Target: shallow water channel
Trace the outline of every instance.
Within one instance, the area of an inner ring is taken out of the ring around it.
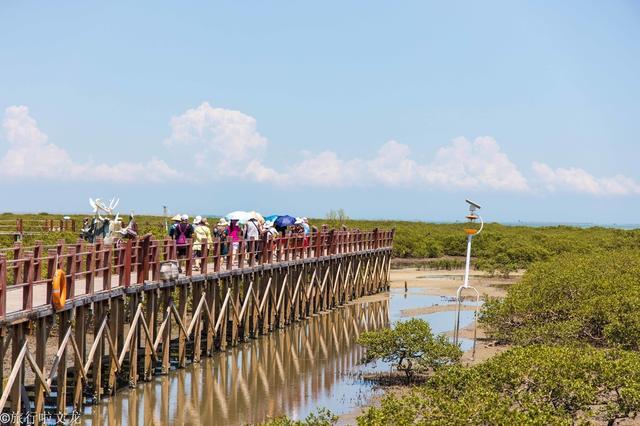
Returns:
[[[134,389],[126,389],[88,409],[82,419],[83,424],[111,424],[146,425],[187,424],[228,425],[255,423],[270,417],[286,414],[295,419],[303,418],[318,407],[326,407],[336,414],[346,413],[366,403],[378,392],[372,383],[362,379],[362,373],[390,371],[390,366],[380,362],[364,366],[359,363],[364,351],[356,342],[361,332],[389,326],[392,322],[409,319],[402,311],[452,303],[448,298],[423,294],[420,289],[392,289],[389,294],[375,301],[359,302],[317,316],[236,347],[164,376],[156,376],[152,382],[144,382]],[[455,314],[452,310],[413,316],[429,321],[434,332],[441,333],[452,329]],[[473,321],[473,311],[462,311],[461,326]],[[471,348],[471,341],[462,338],[462,350]]]

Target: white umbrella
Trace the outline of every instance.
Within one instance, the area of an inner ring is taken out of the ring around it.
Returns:
[[[243,211],[233,211],[225,216],[225,218],[229,221],[233,220],[237,220],[241,223],[243,224],[247,222],[248,220],[252,218],[252,216],[249,212]]]
[[[263,216],[259,213],[255,211],[252,211],[248,213],[250,214],[252,218],[255,218],[260,224],[264,224],[265,220]]]

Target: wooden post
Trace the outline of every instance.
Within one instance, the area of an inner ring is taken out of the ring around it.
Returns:
[[[131,282],[131,264],[133,249],[133,240],[127,240],[124,251],[123,258],[123,264],[120,279],[120,285],[126,287],[130,286]]]
[[[152,341],[155,341],[157,324],[157,290],[154,289],[149,291],[145,292],[146,301],[146,307],[145,318],[149,328],[150,336]],[[145,340],[144,376],[144,380],[147,381],[151,380],[152,376],[152,357],[153,347]]]
[[[185,271],[187,276],[192,276],[193,264],[193,241],[192,239],[188,239],[186,249],[187,247],[186,256],[185,267],[186,271]]]
[[[104,352],[103,338],[101,338],[97,345],[97,349],[94,354],[92,365],[92,376],[94,387],[94,395],[96,400],[99,401],[102,396],[103,389],[102,388],[102,356]],[[100,328],[104,310],[103,307],[104,302],[95,302],[93,313],[94,336],[96,337]]]
[[[199,314],[198,318],[195,319],[196,323],[193,331],[194,335],[194,339],[193,352],[192,362],[200,362],[201,356],[201,321],[203,310],[201,310]],[[193,283],[192,286],[192,319],[196,313],[196,309],[199,305],[203,297],[201,283]]]
[[[94,290],[94,281],[96,269],[97,254],[96,249],[96,245],[91,245],[88,250],[89,250],[86,256],[86,267],[85,282],[86,286],[85,290],[85,294],[89,295],[93,294]],[[98,245],[102,245],[99,241]]]
[[[102,260],[102,267],[104,268],[102,272],[103,286],[103,290],[111,290],[112,263],[112,258],[113,248],[111,245],[107,245],[104,250]]]
[[[231,270],[233,267],[233,258],[235,254],[234,252],[233,241],[231,237],[227,237],[227,249],[228,247],[227,253],[226,266],[226,270]]]
[[[130,324],[130,327],[134,328],[133,335],[129,348],[129,386],[133,388],[133,387],[137,386],[138,376],[138,365],[137,367],[139,342],[140,327],[139,323],[140,319],[138,319],[138,322]],[[138,307],[139,297],[137,293],[135,293],[130,296],[129,304],[130,312],[130,317],[131,319],[135,318]]]
[[[43,241],[37,241],[33,251],[34,275],[33,277],[34,281],[38,281],[41,279],[42,275],[41,259],[43,255]]]
[[[57,375],[57,411],[62,414],[66,414],[67,384],[67,366],[66,355],[67,349],[65,348],[59,361]],[[70,327],[69,320],[69,310],[58,313],[59,325],[59,347],[64,343],[64,339],[68,329]]]
[[[239,241],[238,250],[238,268],[241,268],[240,269],[244,268],[245,254],[246,256],[245,247],[246,241],[243,239]]]
[[[225,278],[220,280],[220,299],[218,302],[219,308],[215,311],[219,311],[223,316],[222,321],[220,327],[219,334],[220,338],[219,343],[220,350],[223,351],[226,349],[228,340],[227,338],[228,322],[230,308],[228,303],[224,311],[222,308],[223,299],[225,298],[229,290],[230,286],[230,278]]]
[[[11,403],[11,411],[20,417],[22,410],[22,388],[24,384],[25,372],[25,367],[26,360],[22,359],[18,373],[14,382],[10,393]],[[17,361],[22,348],[25,342],[25,329],[26,323],[21,323],[12,326],[12,351],[11,366],[15,365]]]
[[[27,252],[25,255],[25,259],[23,272],[23,276],[27,285],[23,289],[23,310],[31,310],[33,303],[33,294],[34,272],[34,262],[33,253]]]
[[[41,370],[44,371],[46,356],[46,347],[49,331],[47,324],[48,319],[44,317],[36,319],[36,363]],[[36,380],[35,393],[35,404],[34,415],[36,419],[36,424],[41,424],[37,420],[44,411],[45,393],[45,388],[39,380]]]
[[[165,315],[162,321],[166,321],[163,338],[162,367],[163,374],[168,374],[171,368],[170,361],[170,351],[171,329],[171,316],[170,307],[173,302],[171,296],[170,290],[166,288],[161,291],[163,291],[163,304]]]
[[[151,235],[147,233],[143,238],[141,242],[140,253],[141,259],[138,260],[140,264],[138,267],[136,284],[143,284],[149,277],[149,251],[151,239]]]
[[[5,254],[0,254],[0,318],[4,318],[6,314],[7,292],[7,263]]]
[[[23,251],[21,243],[15,243],[13,250],[14,272],[14,278],[13,283],[17,284],[23,282],[23,271],[20,267],[20,261],[23,256]]]
[[[86,306],[81,305],[75,308],[75,325],[74,330],[75,338],[81,357],[80,362],[75,356],[74,359],[75,385],[74,394],[74,405],[76,411],[81,412],[82,410],[83,400],[82,395],[83,385],[80,373],[80,369],[84,369],[86,348],[86,335],[88,331],[86,325],[88,321],[86,314]]]
[[[237,275],[230,277],[229,279],[231,290],[231,299],[235,304],[230,306],[229,312],[233,312],[231,311],[234,310],[234,306],[238,307],[240,299],[239,298],[239,280]],[[240,314],[236,310],[236,314],[231,315],[231,345],[236,347],[238,340],[238,332],[239,324],[236,316]]]
[[[208,271],[208,262],[210,247],[210,245],[207,240],[203,240],[201,247],[200,273],[204,275],[206,275]]]
[[[68,276],[67,283],[67,298],[70,299],[75,296],[75,287],[76,267],[78,266],[78,262],[76,260],[76,247],[70,246],[72,247],[68,247],[68,255],[67,259],[66,272]]]
[[[115,351],[115,355],[119,356],[120,351],[119,346],[121,344],[119,334],[119,321],[121,297],[122,296],[110,299],[110,307],[107,332],[111,334]],[[115,391],[117,376],[117,367],[113,359],[110,359],[109,365],[108,392],[109,395],[113,395]],[[111,347],[109,350],[113,350]]]
[[[213,256],[214,272],[218,272],[220,270],[221,264],[221,243],[220,238],[217,237],[214,239],[213,248],[214,251]]]
[[[187,307],[187,300],[188,294],[187,290],[186,285],[180,285],[178,289],[178,310],[179,316],[184,325],[186,321]],[[178,348],[178,363],[180,368],[184,368],[186,365],[186,342],[187,336],[185,336],[181,329],[179,329]]]
[[[216,317],[215,304],[217,281],[209,280],[205,281],[206,290],[206,294],[205,296],[207,305],[212,315],[213,324],[210,324],[209,319],[205,317],[204,326],[207,331],[206,344],[206,352],[207,356],[211,356],[213,349],[213,341],[215,337],[211,328],[215,326]]]

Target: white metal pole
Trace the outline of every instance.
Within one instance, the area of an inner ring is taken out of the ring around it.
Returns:
[[[466,256],[465,272],[464,277],[464,281],[463,285],[465,289],[469,287],[468,282],[469,278],[470,262],[471,247],[472,239],[473,235],[468,235],[467,247]]]

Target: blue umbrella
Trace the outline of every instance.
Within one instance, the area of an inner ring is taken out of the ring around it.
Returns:
[[[278,215],[272,215],[268,216],[265,216],[264,218],[266,222],[275,222],[275,220],[280,216]]]
[[[278,229],[283,229],[296,223],[296,218],[288,215],[284,215],[282,216],[278,216],[276,220],[274,222],[274,226]]]

